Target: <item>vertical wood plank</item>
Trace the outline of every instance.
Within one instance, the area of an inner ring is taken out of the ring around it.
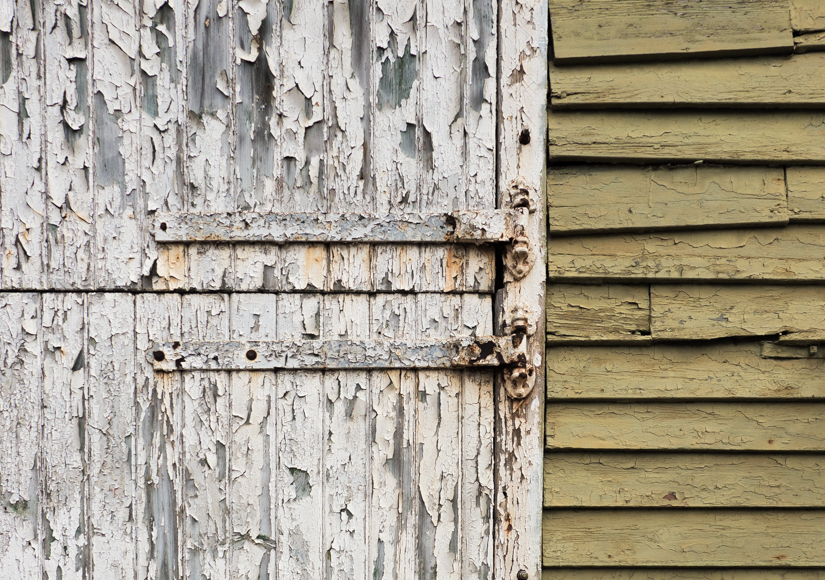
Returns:
[[[236,209],[242,211],[276,211],[280,198],[281,161],[280,156],[280,124],[277,112],[278,87],[277,76],[279,72],[281,29],[281,3],[273,1],[259,2],[239,2],[235,9],[237,98],[235,104],[237,123],[237,146],[236,165],[234,169],[237,191]]]
[[[367,494],[369,467],[369,454],[367,446],[369,390],[369,373],[365,371],[327,371],[324,375],[325,400],[324,457],[324,509],[326,514],[323,546],[326,565],[325,579],[361,578],[366,576],[367,546],[366,536]],[[336,294],[324,296],[323,336],[327,339],[364,339],[369,337],[370,325],[369,296],[365,294],[351,295]]]
[[[281,81],[282,155],[283,186],[282,211],[322,211],[326,209],[324,163],[323,156],[326,139],[324,80],[326,61],[326,2],[322,0],[294,0],[284,4],[281,27],[281,63],[279,77]]]
[[[133,578],[135,574],[136,554],[135,529],[132,516],[135,505],[135,475],[133,462],[135,439],[135,304],[133,295],[125,293],[96,293],[88,295],[88,388],[89,496],[88,505],[91,527],[91,551],[92,579]]]
[[[414,210],[419,207],[418,140],[419,67],[418,20],[420,13],[417,0],[374,0],[372,31],[374,39],[372,85],[372,155],[370,160],[374,182],[375,212],[388,213],[392,210]]]
[[[44,241],[45,185],[43,167],[43,81],[40,18],[40,3],[26,0],[5,0],[4,21],[0,23],[0,47],[11,54],[9,61],[2,66],[0,96],[3,106],[3,121],[0,130],[4,144],[0,164],[0,227],[2,231],[2,288],[40,289],[44,287],[43,264]]]
[[[0,295],[0,392],[0,454],[0,576],[13,580],[38,580],[42,578],[41,563],[42,557],[39,527],[39,514],[40,502],[38,480],[40,453],[40,411],[42,402],[41,360],[41,300],[37,294],[15,293]]]
[[[466,127],[464,165],[468,209],[487,209],[495,206],[496,138],[497,91],[496,87],[498,38],[497,33],[498,2],[493,0],[465,0],[465,17],[464,50],[465,58],[462,70],[464,77],[464,111]]]
[[[219,0],[187,0],[187,143],[186,174],[188,178],[188,211],[229,211],[234,209],[231,182],[233,156],[232,148],[234,81],[232,21],[234,14],[227,2]]]
[[[234,281],[233,266],[233,247],[229,244],[193,244],[185,247],[188,263],[188,270],[186,278],[188,289],[203,291],[224,291],[232,289]]]
[[[140,174],[144,208],[138,208],[149,216],[158,211],[183,211],[185,207],[184,162],[186,151],[184,104],[184,58],[186,54],[185,29],[186,15],[185,0],[168,0],[159,6],[157,2],[141,2],[140,25],[141,123],[140,145],[141,157]],[[185,246],[169,244],[156,245],[153,237],[144,231],[144,261],[141,275],[150,277],[151,288],[158,290],[178,289],[184,285],[185,272],[180,272],[180,264],[185,262]]]
[[[274,487],[272,453],[275,417],[272,410],[272,402],[276,395],[276,380],[273,372],[244,372],[230,373],[230,415],[231,441],[229,498],[231,519],[231,553],[229,577],[253,580],[265,579],[274,560],[273,509]],[[256,294],[235,294],[230,296],[230,337],[235,340],[276,340],[276,295]]]
[[[460,2],[443,2],[439,0],[423,0],[419,5],[423,10],[423,22],[419,31],[421,47],[421,79],[420,92],[421,124],[419,138],[422,200],[420,207],[421,211],[435,211],[465,209],[467,201],[463,173],[465,128],[463,95],[464,43],[465,22],[464,5]]]
[[[61,293],[57,294],[43,294],[43,377],[41,467],[39,487],[41,491],[43,574],[49,578],[61,577],[65,580],[89,578],[86,474],[87,470],[86,419],[86,396],[87,390],[86,351],[85,299],[83,294]]]
[[[236,291],[272,291],[278,289],[281,278],[281,247],[276,245],[239,244],[234,246],[235,256],[235,282],[234,287]]]
[[[345,211],[372,210],[373,204],[370,171],[370,160],[372,153],[370,134],[371,59],[372,35],[371,0],[332,0],[329,6],[328,57],[326,68],[328,83],[328,95],[325,113],[327,117],[327,195],[329,211]]]
[[[505,204],[513,187],[526,188],[534,195],[535,209],[530,215],[526,233],[536,254],[536,264],[525,278],[515,283],[505,274],[505,286],[496,301],[496,331],[502,328],[502,316],[508,316],[515,308],[522,307],[536,323],[537,330],[528,340],[528,356],[536,371],[536,386],[525,399],[510,399],[499,379],[496,386],[495,483],[494,578],[515,578],[522,569],[530,579],[541,578],[541,529],[542,492],[539,483],[542,479],[544,380],[544,318],[541,311],[544,300],[545,269],[543,265],[545,249],[545,202],[544,187],[546,127],[548,14],[547,4],[539,0],[502,0],[499,4],[498,57],[499,103],[497,141],[498,157],[498,206]]]
[[[140,144],[139,140],[138,75],[134,74],[138,65],[139,31],[136,2],[128,0],[102,0],[95,3],[92,10],[93,104],[93,160],[91,173],[94,195],[94,254],[95,288],[137,288],[141,280],[142,267],[143,205],[139,195]]]
[[[419,246],[396,244],[375,244],[372,249],[372,286],[377,291],[387,291],[396,292],[411,291],[415,287],[420,264],[419,259],[420,255]]]
[[[461,371],[418,371],[418,397],[416,433],[419,502],[418,523],[418,578],[437,579],[461,577],[461,467],[461,422],[460,411]],[[437,294],[418,294],[417,338],[446,338],[460,334],[461,297]]]
[[[137,559],[136,568],[138,580],[178,580],[181,576],[181,543],[179,515],[183,496],[181,481],[181,389],[181,373],[154,373],[151,363],[145,358],[147,351],[153,343],[171,340],[181,340],[181,296],[174,294],[145,294],[136,296],[136,422],[137,428],[135,460],[136,486],[134,515]]]
[[[91,137],[92,125],[90,114],[91,83],[88,56],[90,48],[89,34],[90,26],[87,4],[82,0],[69,0],[60,4],[48,2],[44,3],[45,16],[44,43],[47,196],[46,205],[46,241],[45,264],[48,288],[57,289],[86,289],[94,286],[92,252],[94,202],[87,175],[91,169]]]
[[[328,255],[327,246],[323,244],[300,244],[296,243],[283,246],[280,251],[281,263],[281,278],[278,286],[281,291],[310,290],[324,290],[326,286],[326,278],[328,266]]]
[[[183,577],[195,580],[215,580],[228,578],[229,550],[230,539],[228,534],[229,514],[228,496],[229,442],[229,372],[192,372],[183,374],[182,404],[183,530]],[[229,333],[228,299],[225,295],[184,295],[182,307],[182,340],[227,340]]]

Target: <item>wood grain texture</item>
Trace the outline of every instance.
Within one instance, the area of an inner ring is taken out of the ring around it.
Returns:
[[[823,429],[825,405],[818,403],[789,402],[780,404],[772,403],[617,403],[605,402],[569,404],[560,402],[547,405],[546,441],[549,449],[639,449],[761,451],[821,451],[825,446],[825,433]]]
[[[753,342],[742,344],[721,343],[688,345],[612,346],[551,347],[547,352],[547,399],[643,399],[656,400],[689,398],[722,399],[733,398],[818,399],[825,398],[825,360],[811,358],[799,359],[767,359],[762,357],[760,343]]]
[[[809,52],[820,52],[825,51],[825,32],[815,32],[793,37],[795,46],[794,50],[796,54],[803,54]]]
[[[4,363],[0,375],[0,429],[4,435],[0,439],[0,547],[0,576],[17,580],[33,580],[42,578],[43,545],[40,528],[41,491],[38,484],[41,461],[41,437],[40,432],[43,389],[42,383],[41,300],[37,294],[29,293],[0,294],[0,356]]]
[[[822,508],[825,504],[821,490],[825,482],[825,459],[820,455],[703,454],[621,453],[550,453],[545,455],[544,488],[544,508],[583,507],[636,508],[641,507],[708,508],[754,508],[761,507],[804,508]]]
[[[551,236],[610,230],[634,230],[784,224],[788,221],[785,178],[781,169],[731,166],[660,166],[656,167],[568,165],[548,169],[548,213]]]
[[[825,30],[825,6],[816,0],[790,0],[791,18],[791,23],[795,32],[812,32]]]
[[[651,331],[654,338],[672,340],[690,340],[742,336],[760,336],[781,334],[783,339],[822,340],[825,326],[825,305],[822,300],[823,292],[818,286],[795,286],[761,285],[757,287],[739,286],[689,285],[652,285],[651,290]]]
[[[788,208],[793,220],[802,222],[806,221],[817,222],[825,221],[825,168],[813,167],[790,167],[786,168],[788,196]]]
[[[648,341],[650,337],[650,300],[647,286],[609,285],[592,286],[569,284],[551,284],[547,285],[546,312],[547,343],[584,342],[636,341]]]
[[[550,68],[551,100],[553,108],[672,107],[752,107],[769,108],[794,107],[818,107],[825,101],[825,89],[815,80],[825,74],[825,55],[812,53],[783,57],[771,57],[744,59],[725,59],[586,66],[558,66]]]
[[[553,238],[548,241],[548,279],[590,279],[694,281],[710,280],[785,281],[821,281],[825,276],[825,227],[814,225],[795,225],[785,228],[766,228],[650,234],[592,235]]]
[[[822,580],[825,576],[825,571],[814,569],[793,569],[739,568],[717,569],[711,568],[573,568],[553,568],[543,570],[542,580]]]
[[[556,111],[548,113],[549,153],[551,161],[628,161],[652,163],[683,162],[822,164],[825,160],[825,116],[817,112],[793,111],[778,112],[758,111],[731,112],[711,110],[707,112],[641,112],[633,111],[577,112]]]
[[[544,565],[551,566],[602,565],[609,563],[614,566],[655,566],[754,567],[822,566],[825,556],[820,538],[825,527],[825,515],[818,511],[748,511],[732,510],[723,512],[702,510],[680,512],[678,518],[670,511],[619,512],[606,510],[586,511],[565,510],[544,513]]]
[[[572,0],[550,0],[550,8],[555,62],[560,63],[697,56],[722,56],[730,54],[769,54],[779,52],[790,52],[793,43],[787,3],[777,0],[763,0],[755,2],[744,0],[729,1],[713,0],[693,5],[671,0],[664,2],[652,2],[648,0],[630,0],[617,4],[608,0],[583,3]]]

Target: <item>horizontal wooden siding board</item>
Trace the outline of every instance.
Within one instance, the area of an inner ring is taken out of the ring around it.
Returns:
[[[545,566],[603,565],[606,561],[616,566],[661,566],[754,567],[825,566],[825,544],[821,539],[825,530],[825,512],[813,511],[685,510],[675,514],[667,510],[635,510],[631,511],[597,510],[590,511],[561,510],[545,512],[543,518],[543,560]]]
[[[647,286],[631,286],[615,285],[593,286],[570,284],[548,284],[546,291],[546,321],[548,342],[612,341],[641,340],[649,340],[649,294]]]
[[[825,508],[825,455],[729,454],[685,453],[563,452],[546,454],[544,461],[544,506],[548,508],[571,507],[669,507],[714,508],[748,507]]]
[[[796,221],[825,222],[825,167],[788,167],[786,171],[788,195],[788,206],[792,219]]]
[[[550,161],[627,161],[654,163],[673,162],[756,163],[825,164],[825,113],[809,111],[729,111],[719,110],[670,112],[613,110],[593,112],[579,111],[553,111],[548,114],[548,145]]]
[[[727,166],[656,166],[646,167],[630,166],[568,165],[548,168],[548,213],[551,236],[609,230],[629,230],[784,224],[788,221],[785,179],[782,168]]]
[[[825,403],[648,403],[596,403],[562,403],[548,404],[546,408],[546,445],[551,449],[675,450],[752,451],[825,451]]]
[[[679,568],[578,568],[563,568],[543,569],[542,580],[821,580],[825,579],[825,570],[807,569],[767,569],[763,568],[739,569]]]
[[[687,3],[676,0],[633,0],[617,3],[613,0],[599,0],[584,2],[573,0],[551,0],[550,8],[555,61],[567,63],[586,61],[630,60],[648,57],[673,57],[697,55],[760,54],[790,51],[793,42],[787,1],[779,0],[711,0],[698,3]]]

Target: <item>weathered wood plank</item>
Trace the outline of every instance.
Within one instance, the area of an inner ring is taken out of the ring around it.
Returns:
[[[651,332],[655,339],[682,340],[709,339],[739,336],[760,336],[782,334],[784,339],[821,340],[825,337],[825,307],[822,288],[810,286],[784,286],[761,285],[757,288],[745,286],[679,285],[652,285],[651,290]]]
[[[325,109],[328,105],[325,94],[326,51],[328,44],[326,2],[319,0],[305,0],[300,2],[284,3],[282,11],[279,79],[281,96],[279,106],[282,126],[281,149],[283,180],[281,211],[324,211],[326,207],[324,156],[326,138]]]
[[[712,0],[696,4],[688,4],[675,0],[652,2],[648,0],[631,0],[617,4],[609,0],[598,0],[585,3],[568,0],[550,0],[554,56],[556,63],[636,59],[783,53],[790,52],[793,43],[787,1],[775,0],[733,0]]]
[[[280,72],[281,30],[282,21],[281,4],[277,2],[239,2],[235,10],[235,68],[237,97],[234,101],[236,124],[236,155],[233,179],[237,190],[236,209],[240,211],[274,211],[279,206],[282,172],[282,161],[280,151],[281,125],[277,110],[280,88],[277,78]]]
[[[206,291],[222,291],[231,290],[235,278],[233,265],[233,247],[229,244],[196,244],[186,247],[187,261],[186,288],[191,290]]]
[[[419,73],[419,31],[421,14],[418,0],[375,0],[375,14],[381,13],[383,18],[374,18],[371,29],[375,40],[372,91],[372,134],[373,151],[370,159],[375,187],[375,209],[380,212],[420,209],[419,138],[421,131],[418,122],[420,84]]]
[[[465,209],[467,201],[463,177],[465,132],[462,73],[466,66],[463,53],[465,28],[463,2],[442,2],[438,0],[421,0],[418,8],[421,12],[418,31],[420,50],[420,121],[418,141],[421,197],[420,208],[436,210]]]
[[[3,122],[0,131],[5,145],[0,163],[0,195],[2,240],[0,248],[3,289],[16,288],[39,289],[45,287],[43,258],[45,254],[45,175],[42,169],[44,152],[43,65],[42,38],[40,6],[24,0],[13,2],[6,0],[0,25],[0,40],[5,54],[9,54],[8,61],[4,58],[0,99],[3,104]]]
[[[135,506],[136,477],[133,460],[135,456],[135,321],[135,300],[131,293],[96,293],[88,295],[88,408],[87,412],[89,497],[87,507],[91,525],[91,549],[92,579],[131,578],[135,576],[136,544],[133,510]]]
[[[800,33],[821,31],[825,30],[825,6],[817,0],[790,0],[790,11],[791,23],[794,31]]]
[[[820,455],[707,454],[617,453],[574,453],[546,453],[544,463],[544,507],[697,507],[716,508],[749,507],[820,508],[825,506],[825,497],[821,492],[825,479],[825,459]]]
[[[229,577],[256,580],[271,569],[274,559],[274,500],[277,496],[277,480],[273,475],[272,450],[276,434],[273,399],[276,395],[276,376],[270,372],[242,372],[230,373],[230,421],[231,439],[228,452],[230,470],[228,491],[231,534]],[[232,339],[253,340],[267,340],[276,338],[276,297],[271,294],[231,294],[230,299],[230,335]]]
[[[812,164],[825,164],[825,115],[818,112],[794,111],[773,112],[767,111],[747,111],[731,112],[711,110],[707,112],[645,112],[637,111],[575,112],[557,111],[548,113],[549,153],[551,161],[568,160],[658,162],[712,162]]]
[[[78,580],[90,577],[88,521],[89,512],[86,475],[87,459],[86,399],[87,395],[85,297],[81,293],[42,294],[43,369],[42,428],[39,486],[41,499],[43,574],[55,579],[60,575],[66,580]]]
[[[579,403],[575,405],[558,403],[547,406],[546,441],[549,449],[638,449],[762,451],[821,451],[825,446],[825,403],[784,403]]]
[[[495,206],[496,193],[494,188],[496,168],[496,112],[498,108],[497,90],[495,85],[498,71],[497,49],[498,45],[498,2],[491,0],[465,0],[466,19],[464,37],[464,61],[462,73],[464,77],[464,112],[466,132],[464,169],[467,194],[467,209],[488,208]]]
[[[809,52],[820,52],[825,51],[825,32],[815,32],[794,37],[795,48],[794,50],[796,54],[803,54]]]
[[[822,580],[825,576],[825,571],[813,569],[776,569],[760,568],[742,569],[730,568],[726,569],[700,568],[586,568],[560,568],[544,569],[541,580]]]
[[[593,235],[553,238],[548,241],[548,275],[549,279],[582,280],[591,279],[692,281],[711,280],[790,281],[821,281],[825,276],[825,227],[817,225],[794,225],[786,228],[767,228],[651,234]]]
[[[324,511],[331,516],[325,519],[323,551],[327,559],[327,578],[347,579],[365,576],[368,568],[367,515],[369,480],[370,482],[368,435],[370,430],[369,395],[369,371],[327,371],[324,376],[324,406],[325,412],[324,445]],[[369,295],[329,295],[324,297],[322,335],[328,339],[362,339],[370,336]]]
[[[592,232],[606,230],[630,230],[782,224],[788,223],[788,202],[786,198],[785,178],[782,169],[728,166],[680,166],[672,167],[596,166],[587,165],[548,168],[548,214],[551,235]]]
[[[95,289],[139,288],[143,269],[144,201],[139,189],[140,154],[138,92],[136,70],[138,66],[139,44],[138,1],[120,0],[116,2],[98,2],[92,10],[93,108],[94,132],[91,178],[94,191],[94,229]]]
[[[91,97],[89,17],[88,8],[78,0],[72,0],[62,4],[50,3],[44,4],[45,17],[44,40],[45,100],[45,163],[47,180],[46,193],[46,247],[44,258],[48,289],[87,289],[94,286],[92,249],[93,235],[92,222],[95,210],[88,174],[91,170],[92,141]]]
[[[564,284],[551,284],[547,286],[546,303],[546,317],[547,341],[552,343],[573,342],[648,341],[650,337],[650,300],[648,286],[601,285],[595,286]]]
[[[135,459],[136,487],[134,513],[138,577],[149,580],[174,580],[181,577],[183,539],[181,535],[180,509],[183,505],[182,468],[182,428],[181,373],[155,373],[145,357],[146,348],[158,340],[181,340],[181,296],[174,294],[143,293],[136,297],[136,412],[137,430]]]
[[[602,565],[621,566],[697,566],[754,567],[822,566],[825,561],[825,551],[821,539],[825,524],[825,513],[818,511],[752,511],[732,510],[723,512],[702,510],[681,511],[676,518],[670,510],[619,512],[611,510],[577,511],[562,510],[544,512],[543,563],[548,566]]]
[[[229,398],[229,374],[224,372],[192,372],[183,374],[181,402],[183,501],[182,541],[183,555],[182,569],[188,576],[214,580],[228,577],[230,553],[228,479],[230,465]],[[182,300],[182,318],[181,335],[183,340],[225,340],[229,334],[228,300],[225,295],[185,295]]]
[[[787,185],[788,209],[793,221],[800,221],[825,222],[825,168],[813,167],[787,167],[786,172]]]
[[[551,99],[553,108],[668,107],[765,107],[769,108],[794,107],[817,107],[825,103],[825,88],[815,81],[825,73],[825,55],[814,53],[803,55],[746,59],[727,59],[586,66],[559,66],[550,68]]]
[[[816,358],[796,359],[766,359],[761,356],[761,347],[758,343],[728,344],[687,345],[554,347],[547,350],[547,395],[549,399],[601,399],[758,398],[800,399],[825,398],[825,360]]]
[[[0,374],[0,429],[3,435],[0,439],[0,547],[0,576],[16,580],[41,580],[44,541],[41,537],[40,520],[41,499],[39,486],[41,409],[43,405],[41,327],[41,298],[36,294],[14,293],[0,295],[0,360],[4,361]]]

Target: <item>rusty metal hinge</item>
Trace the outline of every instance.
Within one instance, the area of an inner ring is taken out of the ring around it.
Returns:
[[[269,370],[288,369],[299,370],[400,368],[404,369],[473,368],[492,367],[523,368],[528,364],[525,337],[518,334],[504,337],[488,336],[423,340],[307,340],[251,341],[170,342],[154,344],[147,354],[147,359],[157,371],[232,370]]]

